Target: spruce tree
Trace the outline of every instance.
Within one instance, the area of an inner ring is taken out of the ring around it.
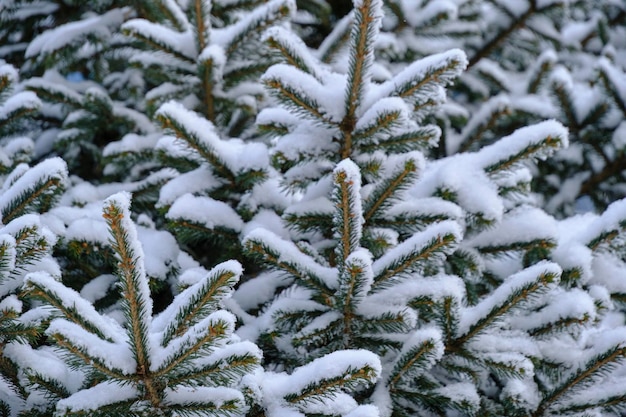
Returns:
[[[37,343],[41,329],[24,315],[29,309],[32,300],[25,296],[22,289],[24,277],[31,270],[46,270],[58,276],[60,270],[51,256],[56,237],[41,220],[38,214],[47,212],[54,206],[67,181],[67,169],[65,163],[59,158],[46,160],[32,167],[28,166],[34,146],[32,140],[19,135],[27,132],[28,116],[38,109],[40,102],[32,92],[15,91],[18,85],[17,72],[11,65],[0,63],[0,142],[2,191],[0,197],[0,346],[0,414],[5,415],[16,415],[22,408],[27,393],[21,382],[19,366],[4,353],[8,345],[28,346]]]
[[[283,211],[286,198],[281,197],[269,164],[267,146],[253,138],[252,124],[259,109],[268,100],[257,78],[275,60],[260,39],[262,33],[270,26],[279,25],[290,17],[294,10],[294,1],[276,0],[267,2],[196,1],[182,4],[164,1],[160,20],[136,19],[125,22],[123,32],[144,44],[130,61],[141,68],[147,81],[154,86],[146,95],[147,110],[168,135],[130,136],[108,146],[105,152],[109,162],[106,172],[125,173],[128,167],[143,162],[151,172],[159,169],[175,170],[175,177],[161,188],[156,206],[163,218],[156,223],[164,222],[186,249],[206,267],[233,257],[243,261],[238,237],[247,222],[260,212]]]
[[[269,363],[291,367],[341,348],[367,348],[383,357],[383,377],[374,391],[359,393],[378,407],[383,415],[439,415],[456,412],[462,415],[565,415],[571,412],[615,412],[623,406],[623,389],[606,390],[610,385],[609,370],[622,364],[624,326],[617,325],[606,333],[598,323],[613,309],[606,286],[596,286],[594,241],[622,234],[619,203],[590,227],[580,225],[584,217],[570,219],[586,231],[580,245],[569,246],[561,224],[537,208],[529,190],[532,176],[525,162],[545,158],[568,145],[568,130],[554,120],[521,128],[481,149],[425,162],[417,150],[436,144],[440,132],[436,127],[420,125],[443,101],[442,87],[465,66],[463,54],[453,51],[419,60],[381,83],[373,82],[374,41],[381,17],[382,2],[355,1],[344,74],[333,72],[288,33],[273,29],[265,38],[285,56],[286,63],[271,67],[262,79],[283,106],[263,111],[257,119],[264,130],[280,135],[272,159],[284,174],[284,185],[300,192],[301,199],[282,215],[291,232],[280,237],[260,228],[249,233],[244,241],[248,253],[268,265],[271,270],[244,284],[234,298],[251,311],[262,311],[258,320],[246,315],[241,334],[259,341]],[[600,388],[582,402],[577,396],[592,383]],[[565,359],[554,354],[554,346],[566,346],[573,354]],[[414,134],[397,138],[408,130],[433,133],[427,140]],[[592,334],[601,336],[602,342],[580,343]],[[573,261],[578,253],[587,253],[584,264]],[[275,299],[267,287],[281,291]],[[407,100],[414,113],[404,112]]]

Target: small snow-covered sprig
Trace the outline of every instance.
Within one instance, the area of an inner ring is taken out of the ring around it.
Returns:
[[[381,364],[377,356],[367,350],[338,350],[294,370],[290,375],[271,373],[267,373],[261,385],[264,404],[267,410],[267,415],[273,417],[288,415],[300,416],[310,414],[354,416],[378,416],[377,410],[371,406],[360,406],[347,393],[371,386],[381,377]]]
[[[0,198],[0,212],[2,216],[2,222],[6,224],[24,214],[32,212],[44,212],[51,208],[56,198],[60,196],[66,184],[67,176],[67,166],[61,158],[53,158],[42,161],[31,169],[24,165],[18,167],[13,171],[8,184],[4,183],[6,187]]]
[[[132,350],[139,367],[144,369],[149,367],[148,336],[149,319],[152,312],[152,301],[144,268],[143,249],[138,243],[135,227],[130,218],[130,194],[117,194],[105,201],[103,215],[111,233],[111,244],[114,251],[118,256],[118,274],[120,278],[121,289],[124,295],[122,300],[123,310],[132,329],[129,333]]]
[[[111,245],[118,259],[118,275],[123,295],[124,326],[97,312],[93,305],[45,273],[30,274],[27,281],[32,295],[41,298],[54,308],[56,318],[50,324],[46,334],[67,354],[67,363],[83,371],[86,377],[82,386],[75,387],[56,404],[57,413],[64,416],[87,412],[97,415],[116,413],[125,407],[143,409],[151,413],[184,412],[190,406],[198,416],[213,415],[217,412],[229,416],[242,415],[246,408],[243,394],[236,388],[241,378],[258,368],[261,354],[256,346],[233,337],[235,317],[221,308],[221,300],[228,296],[242,271],[240,265],[235,262],[221,264],[177,296],[169,308],[156,317],[152,318],[152,300],[145,270],[143,249],[137,237],[136,228],[130,218],[130,196],[126,193],[119,193],[105,200],[103,212],[111,234]],[[71,387],[71,383],[43,370],[43,375],[50,383],[40,388]]]
[[[19,91],[21,92],[14,92],[19,80],[17,71],[12,66],[0,61],[0,138],[7,138],[18,134],[21,127],[18,122],[41,108],[41,101],[31,92]],[[0,173],[5,174],[19,162],[26,162],[25,157],[29,154],[32,149],[32,142],[25,138],[4,145],[0,154]]]
[[[125,33],[147,45],[130,59],[144,69],[147,77],[155,77],[155,88],[148,92],[147,99],[152,113],[162,104],[173,99],[189,101],[188,96],[196,97],[191,108],[203,115],[216,126],[220,133],[236,136],[245,131],[262,97],[262,93],[250,80],[269,66],[271,62],[267,54],[263,54],[264,47],[259,41],[259,35],[267,28],[280,23],[290,16],[295,8],[293,0],[274,0],[260,4],[236,3],[223,4],[199,0],[180,5],[174,2],[168,2],[166,15],[160,21],[156,17],[133,19],[125,23],[122,28]],[[248,13],[240,13],[243,9]]]

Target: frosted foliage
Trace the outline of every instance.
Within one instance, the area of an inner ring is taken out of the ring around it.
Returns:
[[[154,230],[143,227],[137,227],[138,237],[147,255],[144,260],[147,276],[163,280],[170,274],[171,270],[177,266],[177,260],[180,250],[174,237],[168,232]]]
[[[503,398],[512,398],[518,406],[518,407],[529,410],[535,409],[538,405],[540,400],[538,391],[534,383],[527,380],[510,379],[507,383],[502,392],[501,397]]]
[[[357,269],[362,272],[364,282],[359,284],[358,288],[352,288],[352,284],[345,282],[344,284],[347,288],[339,289],[348,292],[350,289],[354,291],[353,296],[356,302],[365,298],[366,294],[370,291],[373,280],[372,259],[372,255],[368,250],[361,248],[357,249],[348,256],[345,262],[349,270],[350,269]]]
[[[321,333],[325,329],[329,327],[336,322],[340,321],[342,317],[340,313],[334,311],[330,311],[325,313],[318,317],[314,319],[299,332],[295,336],[295,338],[305,338],[309,336]]]
[[[33,142],[30,138],[22,137],[13,137],[10,142],[3,146],[2,151],[7,156],[15,157],[18,153],[25,153],[29,154],[33,151],[35,146]]]
[[[284,374],[268,374],[263,383],[262,387],[264,398],[270,409],[277,407],[286,408],[291,407],[284,399],[289,395],[298,393],[306,389],[309,384],[318,383],[326,379],[342,375],[348,372],[367,367],[371,368],[372,372],[366,375],[370,382],[376,381],[379,377],[382,370],[379,358],[374,354],[365,350],[353,350],[349,351],[337,351],[329,354],[295,370],[289,377]],[[303,398],[302,402],[306,407],[307,398]],[[313,394],[316,402],[319,395]]]
[[[271,0],[260,7],[255,8],[243,18],[234,24],[223,28],[213,30],[212,41],[228,50],[238,36],[245,32],[247,27],[253,22],[258,21],[273,20],[280,15],[280,10],[285,7],[292,12],[296,9],[294,0]]]
[[[441,240],[444,235],[452,235],[457,243],[462,237],[462,232],[457,223],[450,221],[445,221],[431,226],[422,232],[414,235],[396,247],[390,250],[374,263],[373,267],[375,276],[381,275],[386,271],[391,269],[393,263],[398,259],[404,258],[410,255],[413,251],[420,250],[435,241]]]
[[[274,297],[275,293],[279,287],[285,284],[286,280],[283,275],[277,272],[260,274],[255,280],[249,280],[242,283],[234,294],[233,297],[239,305],[246,310],[251,310],[256,308]]]
[[[61,412],[77,412],[90,410],[94,410],[113,403],[136,399],[139,395],[139,391],[133,385],[122,385],[113,381],[105,381],[91,388],[77,392],[69,397],[61,400],[57,404],[57,410]]]
[[[221,201],[215,200],[209,197],[195,196],[191,194],[185,194],[176,200],[167,212],[167,218],[173,220],[184,219],[198,223],[209,229],[225,228],[240,232],[244,225],[243,221],[237,213],[227,204]]]
[[[438,276],[406,280],[388,288],[371,295],[368,299],[372,302],[381,304],[386,303],[390,303],[394,305],[405,305],[412,299],[423,297],[427,297],[439,302],[445,298],[451,298],[460,302],[465,298],[466,291],[464,282],[457,276],[439,275]]]
[[[578,319],[582,322],[595,319],[596,314],[595,307],[595,300],[590,297],[588,293],[578,289],[573,289],[567,292],[561,291],[555,291],[551,294],[549,304],[538,312],[513,318],[512,322],[515,327],[530,330],[538,328],[548,324],[553,321],[563,319],[570,317]]]
[[[29,45],[25,54],[26,57],[35,57],[41,55],[46,55],[52,53],[70,45],[83,42],[85,37],[89,35],[101,39],[105,39],[112,36],[111,29],[118,27],[124,21],[124,9],[114,9],[102,15],[92,17],[76,22],[72,22],[47,31],[35,38]]]
[[[401,3],[405,11],[405,15],[410,25],[414,27],[418,27],[424,23],[437,18],[442,15],[449,15],[453,20],[456,16],[458,6],[457,5],[458,1],[453,1],[447,0],[432,2],[427,2],[426,6],[420,9],[418,14],[413,9],[417,10],[417,3],[410,0],[402,0]]]
[[[458,62],[458,68],[449,74],[443,74],[440,82],[449,83],[467,66],[467,59],[465,53],[457,48],[443,53],[431,55],[425,58],[419,60],[409,65],[398,74],[391,80],[382,84],[377,88],[373,90],[368,99],[368,103],[372,103],[384,97],[395,96],[404,85],[415,86],[418,80],[426,78],[426,74],[433,71],[435,68],[443,63],[449,64],[453,62]],[[427,85],[421,92],[426,93],[431,92],[435,85],[441,85],[438,83],[433,85]]]
[[[466,308],[459,324],[459,334],[463,334],[467,333],[472,325],[488,315],[496,306],[504,304],[513,292],[527,285],[536,281],[538,277],[544,274],[551,274],[559,277],[561,273],[561,269],[556,263],[542,262],[518,273],[510,277],[499,287],[486,298],[477,305],[472,307]],[[544,286],[553,286],[559,281],[556,277],[553,282],[549,284],[541,284]]]
[[[277,27],[272,27],[265,31],[262,39],[266,42],[269,42],[274,40],[287,47],[293,55],[298,56],[303,62],[300,64],[304,70],[308,72],[316,78],[321,80],[323,70],[317,64],[314,60],[305,43],[291,32],[282,27],[276,26]]]
[[[538,152],[536,151],[531,154],[536,158],[544,159],[551,155],[556,150],[560,148],[566,148],[568,145],[568,130],[560,122],[551,120],[518,129],[513,134],[501,139],[494,144],[483,148],[477,154],[477,159],[479,164],[486,169],[500,161],[506,161],[513,155],[515,155],[528,149],[532,149],[546,139],[557,142],[557,146],[540,147]]]
[[[42,272],[27,274],[26,281],[27,284],[31,283],[43,288],[47,291],[55,294],[55,297],[61,301],[64,308],[73,308],[88,322],[100,331],[107,338],[119,343],[125,342],[126,338],[124,331],[116,322],[98,313],[90,302],[84,299],[75,291],[65,286],[46,273]]]
[[[475,237],[467,240],[463,243],[475,247],[509,245],[519,242],[528,242],[538,239],[551,240],[555,240],[558,235],[556,221],[542,210],[533,208],[521,208],[508,212],[505,216],[498,224],[496,228],[486,230]]]
[[[264,170],[269,164],[269,160],[266,147],[260,143],[246,143],[238,139],[232,139],[225,141],[221,139],[212,123],[193,112],[189,111],[182,104],[172,101],[162,105],[156,114],[173,120],[184,125],[187,130],[204,146],[217,154],[223,160],[232,173],[236,174],[251,170]]]
[[[151,357],[151,371],[156,372],[167,365],[170,362],[176,358],[181,352],[189,350],[195,346],[199,346],[206,337],[206,331],[223,325],[226,327],[225,333],[230,334],[234,330],[235,318],[232,314],[225,311],[218,311],[211,314],[185,331],[183,335],[174,339],[163,348],[159,349],[156,346],[152,349],[153,353]],[[221,348],[226,341],[223,340],[212,343],[211,349]]]
[[[474,409],[479,409],[480,399],[474,384],[468,383],[451,383],[444,387],[437,389],[436,391],[441,394],[456,401],[456,402],[465,403],[470,407]]]
[[[203,61],[210,61],[213,65],[214,71],[216,71],[214,78],[215,82],[216,81],[222,78],[222,73],[227,60],[225,52],[219,45],[210,44],[202,51],[198,57],[198,60]]]
[[[60,158],[51,158],[41,162],[27,171],[18,179],[14,182],[11,187],[0,196],[0,212],[6,213],[12,202],[20,198],[20,196],[27,193],[27,190],[37,183],[44,183],[48,181],[59,181],[62,185],[67,177],[67,164]]]
[[[6,274],[11,271],[14,270],[17,252],[16,249],[16,242],[14,237],[8,234],[3,230],[0,230],[0,244],[4,251],[5,264],[0,270],[0,295],[4,296],[8,294],[13,288],[3,288],[5,285],[3,281],[6,279]]]
[[[91,280],[91,281],[84,285],[80,292],[80,296],[91,303],[95,302],[107,294],[109,290],[113,289],[117,282],[117,278],[113,275],[108,274],[104,274],[97,277]]]
[[[85,218],[79,218],[67,227],[65,235],[68,240],[85,241],[103,245],[107,243],[109,238],[109,235],[107,227],[105,223],[99,219]]]
[[[69,392],[75,392],[80,388],[84,381],[84,376],[81,371],[69,368],[55,349],[48,347],[44,347],[36,350],[24,344],[14,342],[6,345],[4,352],[9,358],[20,365],[23,369],[36,371],[49,378],[53,378],[64,383]],[[37,400],[36,396],[31,394],[28,399],[28,404]]]
[[[122,26],[124,30],[134,33],[138,33],[147,38],[166,46],[166,50],[178,51],[187,57],[193,59],[198,53],[195,48],[195,43],[191,41],[192,37],[190,30],[181,33],[163,26],[159,24],[153,23],[143,19],[134,19],[127,22]]]
[[[19,78],[17,70],[11,65],[5,64],[4,61],[0,62],[0,77],[5,78],[7,79],[9,83],[13,83],[17,82]]]
[[[8,414],[7,417],[17,417],[19,411],[22,410],[24,402],[22,398],[17,394],[11,385],[4,377],[0,377],[0,401],[1,401],[9,406],[11,414]]]
[[[456,194],[457,203],[469,213],[478,214],[489,220],[500,220],[504,209],[502,200],[498,195],[498,191],[495,185],[475,162],[465,155],[460,155],[432,163],[421,181],[415,184],[411,191],[412,195],[420,198],[429,197],[441,190],[449,191]]]
[[[6,297],[0,301],[0,311],[7,311],[12,310],[16,312],[21,312],[22,310],[22,303],[15,295],[11,295]]]
[[[340,97],[335,90],[333,92],[314,77],[294,67],[284,64],[278,64],[269,68],[263,76],[262,79],[266,84],[278,79],[283,85],[288,86],[296,95],[308,97],[311,105],[316,111],[315,113],[306,112],[295,107],[294,111],[299,112],[312,120],[319,118],[326,121],[338,123],[343,115],[343,111],[339,104]]]
[[[336,278],[334,269],[321,266],[310,257],[304,254],[292,243],[281,239],[276,235],[270,231],[261,229],[255,229],[244,238],[243,244],[245,245],[249,242],[263,242],[277,251],[281,255],[277,262],[298,265],[298,269],[304,275],[311,273],[320,278],[331,288],[336,288]]]
[[[196,282],[192,283],[187,280],[191,285],[176,296],[172,303],[161,313],[152,320],[152,331],[159,332],[165,330],[167,324],[172,322],[176,316],[182,316],[186,307],[191,300],[200,295],[199,291],[211,281],[213,274],[199,270],[193,271],[187,270],[191,273],[203,274],[202,278],[197,278]],[[242,267],[237,261],[227,261],[214,267],[213,271],[221,271],[234,274],[235,280],[243,273]],[[220,294],[218,300],[221,301],[231,296],[232,289],[228,288],[224,293]]]
[[[114,343],[103,340],[94,334],[87,331],[82,327],[77,324],[68,321],[64,319],[55,319],[50,324],[46,332],[50,336],[71,340],[73,344],[83,350],[90,356],[110,368],[118,370],[124,374],[130,374],[136,371],[136,364],[126,343],[114,342]]]
[[[231,388],[221,387],[214,388],[212,387],[189,387],[179,386],[175,388],[167,388],[165,392],[165,403],[168,405],[187,404],[196,402],[205,403],[213,403],[218,412],[227,403],[235,402],[239,407],[243,407],[244,403],[243,395],[237,390]]]
[[[188,172],[178,175],[160,189],[158,205],[163,207],[171,205],[178,198],[186,194],[193,194],[205,192],[209,192],[224,184],[221,180],[215,177],[210,167],[202,165],[198,168]]]
[[[335,130],[322,126],[303,124],[296,127],[288,134],[282,137],[280,141],[275,148],[275,152],[279,152],[286,157],[290,159],[296,159],[302,156],[311,155],[325,154],[337,152],[338,148],[337,144],[332,142],[331,137]],[[312,144],[309,140],[312,134],[319,138]]]
[[[0,106],[0,120],[6,119],[9,115],[22,109],[31,110],[36,110],[41,106],[41,102],[33,92],[28,91],[24,92],[21,92],[11,96],[7,99]]]
[[[349,195],[341,198],[346,198],[349,202],[350,206],[348,209],[351,217],[350,222],[359,225],[351,231],[356,234],[354,239],[358,241],[361,237],[361,228],[364,221],[362,217],[362,208],[360,196],[358,192],[361,184],[361,176],[359,168],[355,163],[348,159],[347,159],[340,162],[335,169],[334,172],[336,186],[341,188],[345,186]],[[352,216],[358,216],[358,219],[353,219]],[[336,204],[341,204],[341,201],[336,201]]]
[[[412,334],[409,339],[405,342],[401,352],[397,356],[401,357],[409,353],[409,351],[422,344],[426,341],[431,341],[434,346],[432,357],[429,357],[429,363],[423,365],[423,369],[427,369],[432,366],[442,358],[444,354],[444,346],[441,333],[438,329],[432,328],[425,328],[417,331]]]

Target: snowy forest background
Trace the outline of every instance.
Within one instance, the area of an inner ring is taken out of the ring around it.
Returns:
[[[396,417],[407,416],[603,417],[626,416],[626,2],[619,0],[0,0],[0,416],[115,416]]]

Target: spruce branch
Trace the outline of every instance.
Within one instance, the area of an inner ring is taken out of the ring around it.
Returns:
[[[210,34],[211,24],[210,22],[212,2],[204,0],[194,0],[187,10],[191,14],[190,19],[194,32],[198,52],[199,51],[203,51],[210,42]]]
[[[367,223],[383,216],[384,212],[391,207],[393,203],[401,197],[400,193],[410,187],[417,178],[418,174],[418,170],[421,160],[411,155],[406,158],[400,169],[394,172],[387,178],[380,182],[368,197],[364,205],[363,212],[364,222]]]
[[[438,140],[441,134],[441,130],[435,126],[430,125],[417,128],[417,129],[392,135],[379,141],[373,141],[365,140],[359,141],[359,147],[362,152],[367,153],[372,153],[376,150],[381,149],[391,154],[410,152],[416,150],[420,150],[434,145]]]
[[[122,31],[125,35],[136,38],[152,48],[161,52],[168,56],[172,57],[175,61],[179,61],[185,66],[194,65],[194,58],[187,53],[182,52],[180,46],[171,40],[178,40],[180,34],[170,29],[149,21],[142,19],[137,19],[128,21],[122,25]]]
[[[372,285],[372,292],[380,291],[392,285],[404,275],[422,267],[429,262],[436,261],[447,254],[451,253],[461,239],[460,231],[454,222],[449,221],[434,225],[424,231],[413,236],[400,244],[396,250],[388,253],[376,261],[373,266],[374,272],[374,281]]]
[[[339,288],[337,292],[338,304],[342,308],[343,324],[343,344],[344,348],[348,348],[352,346],[353,333],[359,334],[353,330],[353,322],[356,318],[359,304],[362,302],[371,286],[373,275],[371,268],[371,258],[368,252],[363,253],[354,252],[344,261],[345,265],[341,269],[339,276]]]
[[[85,314],[85,311],[95,312],[94,308],[84,300],[80,299],[80,304],[72,303],[70,306],[63,302],[68,298],[64,293],[66,291],[71,291],[58,282],[47,279],[44,281],[31,276],[27,283],[27,290],[24,295],[41,300],[56,309],[65,318],[106,341],[113,342],[111,337],[102,332],[101,327],[102,323],[92,322],[87,316],[91,314]]]
[[[194,384],[210,386],[214,386],[227,385],[229,381],[242,377],[246,374],[255,371],[259,365],[259,355],[252,352],[239,355],[232,355],[227,358],[220,358],[214,362],[204,363],[202,367],[197,369],[175,369],[168,379],[171,385],[186,384]]]
[[[395,362],[392,370],[388,377],[386,382],[392,394],[402,387],[407,386],[421,373],[427,371],[442,357],[444,349],[440,334],[435,331],[429,330],[422,330],[416,332],[406,344],[403,350]]]
[[[552,94],[558,101],[561,110],[565,117],[568,126],[572,131],[580,131],[580,124],[577,116],[576,115],[576,109],[573,102],[573,95],[569,85],[572,81],[568,73],[565,79],[562,77],[553,77],[550,84],[550,89]]]
[[[10,186],[9,191],[0,196],[0,212],[2,215],[2,221],[6,224],[20,216],[30,212],[45,212],[51,207],[56,197],[60,195],[64,188],[68,173],[65,162],[59,158],[54,158],[43,161],[26,172]]]
[[[605,166],[601,171],[592,174],[588,179],[584,181],[580,188],[580,195],[591,195],[602,184],[609,179],[615,176],[619,176],[624,170],[624,166],[626,166],[626,154],[622,153]]]
[[[32,78],[24,82],[25,88],[36,93],[37,96],[46,101],[53,103],[59,103],[70,109],[79,109],[83,106],[84,98],[81,94],[65,86],[57,84],[42,78]]]
[[[598,75],[603,85],[605,90],[622,113],[626,116],[626,97],[623,96],[622,89],[618,88],[622,79],[626,78],[625,73],[618,73],[616,69],[605,59],[600,61],[600,67],[598,71]]]
[[[185,305],[173,304],[167,309],[176,309],[175,320],[169,323],[163,334],[162,343],[163,346],[167,345],[173,338],[181,336],[189,327],[195,325],[201,317],[205,316],[209,311],[214,311],[218,307],[221,300],[230,295],[232,288],[238,280],[238,276],[242,273],[239,267],[232,262],[228,262],[215,267],[200,284],[189,288],[184,291],[180,296],[186,298]]]
[[[380,363],[376,356],[366,351],[336,351],[311,363],[311,365],[321,365],[325,363],[332,363],[333,359],[341,364],[350,355],[358,354],[362,355],[363,359],[359,360],[360,364],[349,364],[345,367],[339,366],[335,367],[316,381],[312,381],[305,386],[300,388],[295,392],[285,394],[284,399],[289,403],[298,406],[303,406],[308,403],[321,401],[329,396],[333,397],[343,390],[353,390],[362,385],[369,385],[376,381],[380,376]],[[306,374],[307,368],[313,368],[310,366],[306,366],[295,371],[291,376],[296,379],[300,374]],[[309,381],[310,377],[305,379]]]
[[[232,184],[235,182],[235,174],[231,171],[212,144],[212,142],[221,140],[217,137],[214,127],[211,122],[202,119],[194,113],[186,109],[176,102],[170,102],[161,106],[156,115],[156,119],[164,129],[170,129],[175,133],[176,137],[182,140],[204,160],[211,165],[218,174]],[[200,124],[201,128],[196,127],[195,124]],[[190,119],[193,120],[192,124],[188,123]]]
[[[336,125],[328,115],[324,114],[323,108],[317,100],[298,87],[296,80],[301,77],[312,77],[305,73],[293,73],[294,69],[284,64],[279,64],[270,68],[262,78],[262,82],[269,88],[271,93],[284,103],[284,104],[295,112],[321,124],[332,128]],[[317,83],[316,79],[312,79],[312,82]],[[285,71],[288,67],[290,69]]]
[[[480,143],[480,141],[486,133],[492,130],[503,117],[512,115],[512,110],[508,102],[501,100],[497,97],[492,101],[496,104],[490,113],[488,118],[485,119],[482,114],[480,116],[482,121],[473,125],[470,121],[468,124],[473,129],[469,130],[464,130],[463,135],[463,141],[459,149],[460,152],[466,152],[476,143]]]
[[[132,350],[140,372],[146,372],[150,367],[150,348],[148,342],[149,319],[152,314],[152,302],[143,263],[143,250],[135,244],[137,240],[135,227],[130,218],[129,203],[128,196],[118,197],[114,196],[106,200],[103,212],[103,216],[108,226],[112,236],[111,246],[118,255],[118,269],[123,295],[123,308],[128,315],[130,330],[129,334]]]
[[[532,417],[539,417],[543,416],[564,397],[572,395],[575,390],[583,388],[593,380],[604,373],[608,369],[623,361],[626,356],[626,348],[622,346],[615,346],[609,349],[593,358],[586,363],[584,367],[580,368],[561,384],[555,388],[543,398],[537,409],[532,415]],[[591,403],[588,408],[592,408],[597,405]]]
[[[346,94],[345,96],[344,115],[340,125],[343,136],[341,159],[349,158],[352,153],[352,137],[357,119],[357,110],[360,106],[365,92],[365,88],[371,77],[370,71],[374,58],[373,44],[378,32],[382,16],[382,2],[378,0],[360,0],[355,3],[353,17],[354,21],[350,37],[349,56],[349,63]]]
[[[87,346],[74,343],[74,341],[66,335],[58,332],[48,331],[48,335],[54,339],[56,345],[63,349],[70,354],[84,363],[89,364],[93,371],[97,372],[99,375],[95,378],[100,379],[100,375],[120,381],[132,381],[134,378],[128,375],[127,371],[123,369],[117,369],[108,364],[101,358],[95,357],[89,350]]]
[[[525,12],[515,19],[511,20],[507,27],[496,34],[489,41],[473,54],[468,63],[468,69],[471,68],[483,59],[489,56],[499,47],[512,35],[522,28],[526,26],[529,19],[539,12],[543,12],[545,8],[552,6],[551,4],[540,10],[537,5],[537,0],[528,0],[528,8]]]
[[[535,297],[549,290],[554,285],[559,282],[561,271],[557,265],[544,262],[526,269],[511,278],[508,285],[499,287],[489,297],[473,308],[480,315],[474,323],[466,325],[466,329],[446,346],[446,351],[450,353],[457,353],[464,349],[464,345],[470,340],[483,332],[488,328],[494,325],[506,315],[512,311],[526,305]]]
[[[199,74],[202,84],[205,113],[206,116],[209,121],[215,123],[216,120],[215,109],[216,96],[214,91],[218,82],[216,74],[216,67],[220,65],[217,61],[214,56],[209,56],[200,63],[199,68]]]
[[[270,48],[278,52],[281,56],[284,63],[292,66],[304,72],[313,76],[319,81],[321,81],[320,75],[313,57],[309,52],[307,47],[301,39],[293,33],[281,27],[272,27],[266,31],[263,38]]]
[[[213,318],[209,315],[208,319],[201,322],[208,330],[205,332],[201,332],[196,329],[189,329],[175,341],[176,350],[152,372],[152,378],[159,378],[179,369],[180,368],[184,369],[190,366],[189,361],[190,363],[204,354],[210,353],[213,348],[219,341],[224,339],[232,332],[231,323],[218,316]]]
[[[259,36],[263,31],[290,16],[295,9],[295,1],[291,0],[270,0],[262,7],[258,7],[234,24],[231,28],[227,37],[222,41],[221,46],[224,48],[227,58],[238,52],[243,51],[247,48],[242,48],[242,44],[247,40],[255,36]]]
[[[444,86],[452,83],[466,67],[467,63],[466,54],[457,49],[454,49],[443,53],[432,55],[412,63],[390,80],[383,84],[382,87],[388,97],[399,97],[406,100],[417,98],[424,94],[437,91],[437,87]]]
[[[551,120],[521,128],[497,142],[481,149],[477,154],[483,158],[481,164],[486,172],[492,176],[509,170],[516,165],[524,161],[543,158],[568,145],[568,130],[557,121]]]
[[[333,202],[336,208],[334,219],[334,228],[341,243],[337,247],[337,251],[339,270],[340,275],[343,271],[342,266],[350,255],[358,248],[362,235],[362,229],[363,221],[361,203],[360,189],[361,181],[359,169],[353,162],[348,159],[338,164],[334,171],[334,183]]]
[[[283,271],[293,277],[302,285],[315,291],[320,302],[328,306],[333,305],[333,298],[334,290],[327,283],[324,277],[332,273],[329,268],[322,267],[309,260],[309,257],[301,253],[297,247],[287,242],[276,242],[277,236],[268,237],[272,235],[269,231],[254,230],[244,238],[243,243],[245,249],[249,255],[258,257],[264,262],[280,271]],[[305,260],[303,263],[301,259]]]
[[[404,109],[391,109],[387,108],[377,115],[376,119],[372,120],[368,125],[361,127],[357,127],[354,132],[353,135],[355,142],[365,141],[373,138],[382,133],[386,133],[391,131],[393,127],[398,126],[402,120],[402,116],[404,116]],[[357,144],[358,148],[362,148],[361,142]]]

